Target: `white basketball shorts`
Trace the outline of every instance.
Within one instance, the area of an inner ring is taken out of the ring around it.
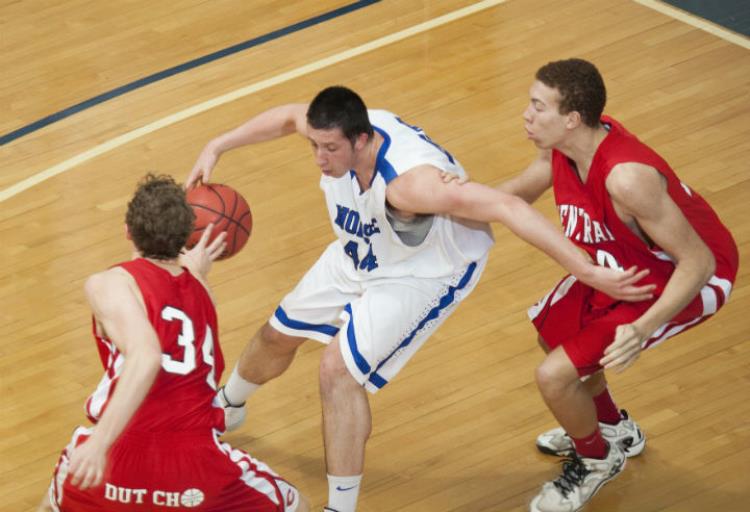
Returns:
[[[285,297],[269,321],[272,327],[286,335],[310,338],[328,344],[337,334],[343,358],[352,376],[370,392],[374,393],[391,381],[421,346],[475,287],[485,267],[487,255],[450,276],[442,278],[422,278],[408,277],[355,280],[347,270],[352,264],[338,241],[333,241],[293,290]]]

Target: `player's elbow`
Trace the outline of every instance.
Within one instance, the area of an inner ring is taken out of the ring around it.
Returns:
[[[700,280],[701,285],[705,285],[714,274],[716,269],[716,261],[713,254],[703,242],[691,252],[689,257],[677,264],[684,264],[686,269]]]
[[[714,256],[712,252],[706,248],[702,257],[703,261],[702,262],[704,283],[708,281],[715,273],[716,269],[716,261]]]

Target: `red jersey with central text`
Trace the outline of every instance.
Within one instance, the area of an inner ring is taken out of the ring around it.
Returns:
[[[620,163],[633,162],[641,163],[655,168],[666,180],[668,193],[695,230],[712,252],[716,260],[715,277],[711,280],[721,289],[723,297],[727,298],[738,269],[738,251],[732,236],[706,201],[698,194],[680,181],[664,159],[611,118],[604,116],[602,122],[609,132],[595,153],[586,181],[582,182],[573,162],[562,153],[554,149],[552,156],[552,171],[555,199],[566,237],[583,249],[600,265],[626,269],[634,265],[641,269],[647,268],[651,271],[642,283],[656,283],[655,297],[661,294],[675,267],[675,262],[657,245],[649,244],[637,236],[619,217],[615,210],[605,184],[606,179],[613,168]],[[607,307],[615,300],[597,291],[592,300],[594,307]]]
[[[162,366],[151,389],[124,432],[167,432],[224,430],[223,410],[213,403],[219,379],[224,369],[224,360],[219,346],[216,310],[205,287],[186,269],[177,277],[145,259],[140,258],[119,265],[135,279],[144,301],[148,317],[159,339],[162,353]],[[96,423],[106,408],[121,373],[124,357],[110,340],[98,335],[94,324],[94,335],[105,372],[96,390],[86,402],[86,412],[91,421]]]

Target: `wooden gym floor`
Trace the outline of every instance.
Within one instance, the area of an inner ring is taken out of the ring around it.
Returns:
[[[124,207],[140,176],[152,169],[184,179],[203,145],[215,135],[278,103],[307,101],[322,87],[341,82],[359,91],[370,106],[393,110],[448,148],[479,182],[497,183],[521,170],[535,152],[523,133],[521,116],[534,71],[547,61],[576,55],[594,61],[604,74],[610,98],[607,110],[664,156],[684,180],[708,199],[735,235],[743,261],[731,301],[712,320],[644,355],[630,371],[611,377],[614,396],[639,422],[648,436],[648,449],[590,503],[589,511],[741,511],[750,503],[750,290],[746,260],[750,252],[750,56],[748,39],[711,33],[630,0],[517,0],[472,3],[466,0],[383,0],[102,102],[0,146],[1,319],[4,334],[0,340],[0,511],[30,511],[44,492],[57,457],[76,425],[85,421],[81,405],[101,377],[82,289],[85,277],[129,256],[123,233]],[[440,512],[523,511],[544,481],[557,475],[559,465],[533,448],[536,434],[555,425],[536,391],[532,374],[541,357],[525,312],[560,277],[561,269],[496,225],[497,243],[478,289],[393,382],[371,400],[374,420],[359,511],[368,512]],[[345,6],[345,1],[326,0],[129,2],[41,1],[4,3],[0,10],[1,46],[0,133],[7,134],[40,119],[144,77]],[[226,154],[214,176],[240,189],[252,205],[256,225],[248,247],[233,259],[216,265],[211,278],[217,296],[223,348],[230,368],[244,344],[332,238],[306,141],[294,137]],[[251,399],[248,424],[225,439],[259,458],[300,487],[320,509],[327,495],[316,379],[320,344],[306,343],[290,370]],[[537,206],[552,218],[554,211],[549,194]],[[360,46],[375,41],[370,52]]]

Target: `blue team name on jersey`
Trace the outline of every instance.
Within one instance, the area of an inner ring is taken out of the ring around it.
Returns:
[[[367,247],[364,258],[360,258],[358,242],[352,240],[346,243],[344,247],[344,251],[352,260],[355,270],[362,270],[370,272],[378,267],[377,257],[374,255],[370,239],[375,233],[380,233],[380,229],[377,226],[377,220],[373,217],[370,223],[363,223],[358,212],[347,207],[337,204],[337,213],[335,222],[342,230],[363,240]]]
[[[344,206],[337,204],[337,213],[335,223],[343,230],[362,239],[365,243],[370,244],[370,237],[377,233],[380,233],[380,229],[377,226],[377,219],[373,218],[370,223],[362,223],[359,212]]]

